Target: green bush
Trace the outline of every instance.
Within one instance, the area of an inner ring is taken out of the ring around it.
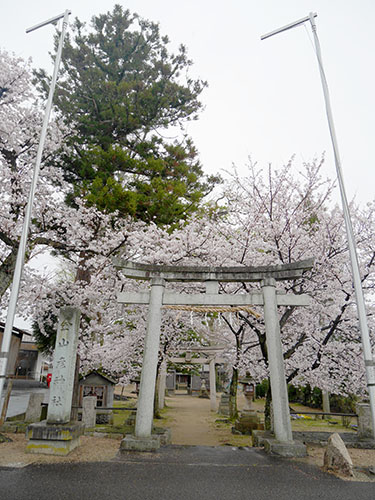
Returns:
[[[358,397],[352,394],[347,396],[342,396],[334,394],[330,394],[330,404],[331,412],[344,413],[356,413],[356,404],[358,401]]]
[[[320,408],[322,405],[322,391],[316,387],[312,388],[309,384],[303,387],[297,387],[289,383],[288,388],[288,397],[290,403],[299,403],[312,408]]]
[[[256,391],[255,389],[256,394],[256,398],[261,398],[266,397],[269,385],[269,381],[268,379],[264,379],[261,383],[256,385]]]

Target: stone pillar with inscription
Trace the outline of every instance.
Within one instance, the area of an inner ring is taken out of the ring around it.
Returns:
[[[53,369],[48,409],[47,420],[39,423],[30,425],[27,430],[28,443],[26,451],[32,453],[38,453],[58,455],[66,455],[79,444],[79,436],[83,433],[84,427],[81,423],[70,421],[76,357],[80,317],[80,311],[72,306],[60,309],[59,321],[54,354]]]
[[[54,354],[52,378],[50,388],[50,396],[47,417],[47,423],[54,424],[63,424],[70,421],[70,415],[71,411],[75,368],[80,314],[79,310],[69,307],[60,309],[60,315]]]

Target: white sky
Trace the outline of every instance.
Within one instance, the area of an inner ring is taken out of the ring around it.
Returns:
[[[192,75],[207,80],[209,84],[202,97],[205,107],[198,122],[190,124],[188,130],[198,147],[205,172],[211,173],[230,168],[234,162],[241,172],[249,155],[262,166],[272,163],[275,168],[286,162],[295,153],[297,162],[309,161],[327,151],[326,173],[331,177],[335,176],[332,151],[329,135],[319,74],[312,43],[310,24],[286,32],[261,42],[260,35],[308,15],[311,10],[319,13],[316,20],[331,97],[348,197],[356,196],[358,202],[373,200],[375,174],[373,153],[375,110],[375,73],[374,69],[375,39],[374,28],[375,2],[371,0],[264,0],[256,2],[249,0],[234,0],[230,2],[219,0],[129,0],[122,2],[107,0],[76,0],[70,4],[65,0],[18,0],[2,4],[0,22],[0,46],[25,58],[32,57],[35,67],[50,67],[48,51],[52,49],[53,26],[49,26],[27,35],[24,29],[71,8],[73,16],[88,22],[92,15],[106,12],[118,3],[148,19],[160,23],[161,32],[168,35],[172,46],[184,43],[193,62]]]
[[[52,51],[53,27],[49,26],[27,35],[24,29],[63,12],[68,7],[81,21],[89,21],[93,15],[106,12],[118,3],[147,19],[160,23],[161,33],[169,36],[172,48],[184,43],[193,62],[192,75],[208,81],[210,87],[201,95],[205,108],[198,122],[190,123],[188,131],[199,150],[204,169],[208,174],[230,169],[233,163],[243,172],[249,155],[262,166],[272,163],[275,168],[287,162],[292,155],[296,154],[296,163],[307,162],[326,151],[326,174],[333,178],[335,172],[319,74],[313,47],[310,26],[296,28],[261,42],[260,35],[306,16],[312,11],[318,13],[317,25],[331,97],[348,197],[356,196],[359,203],[374,199],[374,161],[372,148],[375,126],[375,73],[374,69],[375,39],[374,23],[375,5],[374,0],[264,0],[256,2],[249,0],[157,0],[129,0],[125,2],[108,0],[76,0],[69,4],[67,0],[16,0],[2,4],[0,20],[0,47],[25,58],[31,57],[35,66],[51,69],[48,51]]]

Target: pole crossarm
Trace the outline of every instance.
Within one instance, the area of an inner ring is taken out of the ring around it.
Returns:
[[[53,17],[47,20],[37,24],[27,29],[26,28],[26,33],[29,33],[40,28],[45,26],[49,24],[54,24],[58,22],[63,17],[71,14],[71,10],[68,10],[63,13]]]
[[[229,306],[246,309],[247,307],[256,305],[263,306],[264,302],[262,293],[237,294],[233,295],[225,294],[178,294],[171,292],[165,292],[163,298],[163,306],[170,307],[176,306],[175,308],[182,306],[222,307]],[[142,292],[119,292],[117,295],[117,302],[125,304],[149,304],[150,295],[147,290]],[[298,295],[288,294],[277,294],[277,305],[282,306],[307,306],[311,304],[311,297],[305,294]],[[202,309],[202,312],[211,312]],[[230,311],[221,311],[225,313]],[[233,308],[232,312],[235,312]]]
[[[291,29],[300,25],[308,21],[313,17],[317,17],[317,13],[311,13],[310,15],[288,24],[280,28],[274,30],[268,33],[261,36],[261,40],[263,40],[287,30]]]
[[[277,281],[286,280],[291,280],[301,278],[304,272],[312,268],[314,261],[312,258],[293,263],[273,266],[251,266],[219,267],[197,266],[179,266],[157,265],[138,263],[118,258],[114,260],[114,265],[122,270],[126,277],[143,280],[149,280],[156,277],[173,282],[203,282],[207,281],[230,282],[255,282],[269,278],[273,278]]]

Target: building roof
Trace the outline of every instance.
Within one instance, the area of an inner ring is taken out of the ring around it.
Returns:
[[[19,328],[13,326],[12,335],[16,336],[21,339],[24,334],[26,335],[30,335],[30,333],[26,330]],[[4,322],[0,322],[0,332],[3,333],[5,329],[5,324]]]
[[[84,375],[80,375],[80,381],[83,380],[87,379],[88,377],[92,375],[96,375],[113,384],[117,384],[116,380],[115,380],[107,375],[104,374],[96,370],[93,370]]]

